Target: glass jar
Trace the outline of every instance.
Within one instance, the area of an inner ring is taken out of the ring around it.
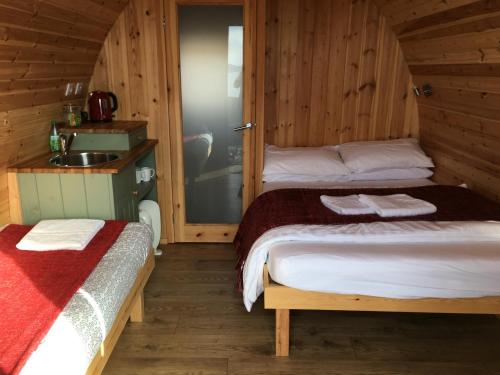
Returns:
[[[66,126],[73,127],[77,127],[81,126],[82,120],[81,110],[81,106],[74,105],[70,104],[66,105],[64,105],[63,110],[64,119]]]

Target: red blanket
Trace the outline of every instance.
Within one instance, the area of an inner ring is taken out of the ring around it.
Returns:
[[[108,221],[83,251],[72,251],[68,250],[43,252],[21,251],[16,248],[16,244],[32,228],[28,226],[11,225],[0,232],[0,374],[15,374],[19,372],[30,355],[37,347],[67,303],[82,285],[104,255],[113,244],[125,227],[126,222],[118,221]]]
[[[411,188],[357,189],[285,189],[270,191],[259,196],[250,206],[244,216],[235,237],[234,242],[238,256],[238,286],[242,291],[242,272],[245,261],[254,242],[268,230],[285,225],[304,224],[318,225],[325,224],[334,225],[354,223],[366,223],[375,222],[424,220],[429,221],[469,221],[500,220],[500,205],[493,202],[465,188],[450,186],[434,185],[430,186]],[[341,196],[357,194],[388,195],[401,193],[433,203],[437,208],[437,212],[433,214],[408,217],[383,218],[375,214],[369,215],[338,215],[324,206],[320,200],[320,195]]]

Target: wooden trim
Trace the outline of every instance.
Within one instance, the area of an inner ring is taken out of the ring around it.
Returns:
[[[19,194],[19,189],[17,175],[16,173],[9,172],[7,175],[9,199],[10,223],[17,224],[22,224],[23,222],[22,210],[21,201]]]
[[[255,104],[256,93],[255,88],[255,74],[257,66],[255,57],[255,52],[257,44],[256,24],[257,20],[257,16],[256,1],[244,0],[243,5],[244,45],[244,55],[243,74],[244,78],[243,97],[243,123],[252,122],[254,125],[256,121]],[[254,156],[255,148],[255,128],[243,131],[242,137],[243,149],[243,181],[242,204],[242,212],[244,213],[254,199],[254,180],[255,160]]]
[[[286,332],[284,310],[321,310],[344,311],[366,311],[391,312],[436,313],[474,314],[489,314],[496,315],[500,314],[500,296],[476,298],[458,298],[454,299],[442,298],[408,299],[399,299],[330,293],[313,292],[301,290],[284,286],[273,281],[269,277],[267,265],[264,269],[264,309],[276,309],[276,355],[288,355],[284,348],[285,330]]]
[[[159,197],[160,206],[164,215],[164,220],[162,220],[164,228],[162,235],[161,243],[164,244],[174,242],[174,223],[173,219],[174,215],[172,181],[174,180],[172,172],[171,152],[171,126],[169,114],[169,82],[167,74],[167,59],[168,51],[166,50],[167,28],[163,26],[163,20],[167,19],[165,1],[160,1],[155,5],[159,8],[160,18],[155,22],[158,36],[156,43],[160,51],[160,66],[158,67],[160,91],[160,101],[159,122],[156,130],[160,133],[159,142],[161,146],[156,149],[157,155],[157,159],[161,162],[163,176],[158,176],[158,193],[161,194],[163,189],[163,198]],[[148,83],[154,87],[154,82]]]
[[[183,155],[183,146],[181,128],[182,121],[180,83],[180,61],[178,39],[178,29],[177,2],[174,0],[164,0],[164,6],[167,23],[167,29],[165,41],[166,45],[167,66],[168,98],[170,133],[171,162],[172,184],[172,195],[174,226],[174,242],[182,241],[182,231],[185,220],[185,216],[184,207],[185,207],[183,186],[184,176],[184,172],[182,167]]]
[[[257,35],[256,48],[256,63],[255,94],[256,106],[255,110],[256,126],[254,131],[256,140],[255,145],[254,193],[254,197],[261,193],[263,189],[262,177],[264,162],[265,124],[265,93],[266,39],[266,0],[256,0],[257,4],[256,37]]]
[[[96,375],[101,374],[129,318],[134,322],[138,321],[142,321],[144,308],[143,307],[143,291],[155,265],[154,251],[151,249],[144,265],[139,271],[133,286],[130,291],[120,309],[113,325],[102,344],[100,349],[90,364],[86,374],[89,375]]]

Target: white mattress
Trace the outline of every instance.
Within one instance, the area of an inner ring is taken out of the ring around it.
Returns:
[[[266,262],[270,262],[271,276],[275,281],[300,289],[348,294],[357,294],[395,298],[452,297],[476,297],[500,294],[500,222],[449,222],[401,221],[338,225],[288,225],[269,230],[257,239],[250,251],[243,268],[243,297],[246,308],[250,311],[252,305],[263,291],[263,269]]]
[[[103,340],[111,328],[121,306],[129,292],[136,278],[138,271],[144,264],[152,244],[153,233],[148,225],[129,222],[115,243],[104,256],[79,290],[68,303],[36,350],[32,354],[21,371],[21,375],[43,374],[60,375],[71,375],[85,374],[88,366],[98,351]]]
[[[302,290],[407,299],[426,298],[468,298],[500,295],[500,243],[456,244],[428,244],[424,243],[378,244],[337,244],[333,245],[302,242],[304,243],[282,243],[274,245],[270,251],[267,263],[272,279],[281,284]]]
[[[434,185],[435,183],[428,179],[411,179],[409,180],[374,180],[358,181],[324,182],[283,182],[285,181],[267,182],[263,183],[263,192],[280,189],[289,188],[314,188],[319,189],[323,188],[336,189],[376,188],[396,188],[425,186]]]

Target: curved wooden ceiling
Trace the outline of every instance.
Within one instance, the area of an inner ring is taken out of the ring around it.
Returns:
[[[103,1],[95,0],[0,0],[0,112],[25,107],[50,103],[62,100],[63,85],[67,82],[82,82],[88,84],[98,54],[108,32],[128,1],[124,0]]]
[[[13,109],[49,103],[61,99],[62,85],[69,81],[81,81],[88,83],[99,52],[109,30],[129,0],[0,0],[0,112]],[[484,33],[499,25],[498,1],[484,0],[456,0],[452,1],[432,0],[425,1],[405,0],[375,0],[378,5],[391,24],[399,39],[406,59],[413,74],[429,73],[430,68],[422,70],[422,64],[459,63],[486,62],[497,57],[497,45],[491,45],[492,38],[467,40],[467,45],[463,44],[462,33]],[[482,69],[493,69],[497,72],[497,67],[454,66],[455,74]],[[444,67],[434,66],[435,71],[442,72]],[[453,39],[452,34],[460,35]]]
[[[375,0],[389,21],[401,44],[405,57],[413,72],[418,73],[422,70],[418,66],[433,64],[483,64],[498,62],[498,39],[500,23],[500,1],[494,0],[473,0],[433,1],[419,2],[407,0]],[[476,72],[481,68],[462,67],[464,73],[471,72]],[[483,71],[491,68],[484,65]],[[455,75],[461,71],[454,69]],[[435,71],[446,71],[436,68]]]

